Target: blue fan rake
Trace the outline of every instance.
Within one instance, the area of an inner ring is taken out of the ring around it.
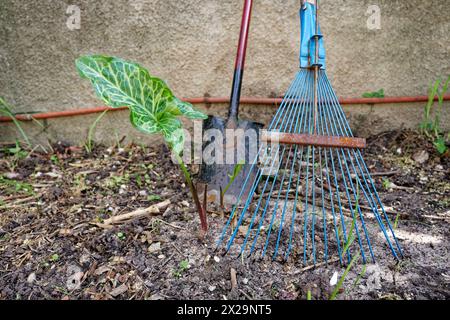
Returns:
[[[239,255],[251,255],[258,251],[261,257],[271,255],[273,259],[280,257],[286,261],[294,251],[296,258],[306,264],[316,264],[319,259],[327,261],[331,258],[338,258],[342,265],[359,251],[364,264],[369,260],[375,261],[377,253],[374,247],[382,241],[396,259],[401,259],[403,254],[393,227],[380,199],[361,150],[365,148],[365,140],[354,137],[346,117],[328,78],[325,68],[325,51],[318,21],[318,1],[303,1],[300,11],[301,25],[300,68],[267,130],[262,136],[263,143],[253,164],[258,170],[255,177],[248,175],[242,187],[242,191],[218,240],[217,247],[227,253],[234,247]],[[250,187],[250,193],[244,199],[243,194]]]

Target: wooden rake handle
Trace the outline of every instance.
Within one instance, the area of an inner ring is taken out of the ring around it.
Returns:
[[[335,136],[326,136],[303,134],[298,134],[275,132],[263,131],[261,137],[262,141],[266,142],[284,144],[290,145],[313,146],[335,148],[360,149],[366,149],[366,139],[360,138],[347,137]]]

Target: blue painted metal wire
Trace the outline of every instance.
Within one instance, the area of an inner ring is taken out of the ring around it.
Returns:
[[[367,211],[371,212],[388,247],[396,259],[403,255],[388,216],[384,209],[360,150],[326,148],[309,146],[266,145],[261,147],[253,165],[259,168],[254,182],[248,176],[243,187],[243,191],[249,184],[251,193],[244,200],[241,194],[217,243],[220,248],[226,238],[225,252],[229,251],[235,241],[240,238],[238,255],[246,254],[250,255],[259,250],[262,258],[271,250],[271,259],[288,259],[294,250],[296,256],[304,264],[316,264],[320,258],[327,262],[332,257],[338,257],[341,263],[348,262],[356,251],[360,252],[363,262],[375,261],[374,245],[379,245],[376,232],[368,227],[368,218]],[[307,69],[301,69],[288,90],[282,103],[268,130],[292,133],[311,133],[314,125],[313,84],[313,73]],[[317,115],[317,134],[328,136],[354,136],[325,71],[320,69],[318,81],[319,105]],[[345,245],[354,236],[355,241],[346,252],[342,252]],[[243,236],[239,231],[241,226],[245,226]],[[349,227],[354,220],[354,228]]]

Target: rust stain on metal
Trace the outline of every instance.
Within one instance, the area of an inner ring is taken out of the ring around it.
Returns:
[[[291,145],[314,146],[323,147],[338,148],[361,149],[366,148],[366,140],[362,138],[347,137],[335,136],[326,136],[303,134],[282,133],[278,132],[272,132],[264,131],[261,138],[263,142],[267,142]]]

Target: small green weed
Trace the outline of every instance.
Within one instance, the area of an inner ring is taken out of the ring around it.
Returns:
[[[158,195],[149,195],[148,197],[147,195],[147,200],[150,201],[156,201],[161,200],[161,197]]]
[[[444,155],[448,150],[445,136],[441,127],[441,119],[445,95],[448,90],[450,83],[450,75],[443,85],[441,79],[436,80],[434,84],[430,84],[429,91],[428,102],[424,108],[424,115],[419,127],[420,131],[427,137],[432,140],[435,147],[439,154]],[[436,96],[437,98],[437,108],[435,101]],[[450,136],[449,134],[447,140],[449,140]],[[440,90],[441,84],[442,86],[442,90]]]
[[[30,184],[19,181],[13,180],[8,179],[0,175],[0,189],[4,189],[7,193],[23,193],[29,196],[35,195],[34,194],[34,193],[32,185]]]
[[[374,92],[367,92],[363,94],[363,97],[366,98],[385,98],[384,88],[379,90]]]
[[[388,179],[387,178],[383,178],[382,183],[384,189],[387,190],[391,189],[392,185],[392,182]]]
[[[16,118],[15,115],[11,109],[11,108],[1,96],[0,99],[0,114],[2,114],[6,116],[11,118],[17,129],[20,133],[28,146],[31,146],[31,143],[27,135],[23,129],[22,128],[19,122]]]
[[[187,260],[182,260],[179,264],[178,269],[177,269],[173,271],[173,275],[177,278],[181,278],[182,274],[187,270],[188,270],[190,266],[189,265],[189,261]]]
[[[226,193],[229,189],[241,171],[245,163],[243,162],[241,162],[236,165],[235,165],[233,169],[233,173],[231,175],[227,175],[229,176],[229,181],[228,183],[223,190],[221,190],[220,198],[220,202],[223,208],[223,203],[224,197]]]
[[[50,158],[51,162],[56,166],[58,166],[60,163],[60,161],[57,155],[52,155]]]
[[[85,143],[85,149],[88,154],[92,153],[94,146],[94,142],[93,138],[95,133],[95,130],[97,126],[100,121],[104,116],[107,112],[109,110],[106,110],[98,116],[92,124],[89,129],[88,135],[87,139]]]
[[[130,177],[128,173],[125,174],[120,176],[111,175],[109,178],[106,179],[105,183],[105,187],[109,189],[116,189],[122,185],[129,183]]]

